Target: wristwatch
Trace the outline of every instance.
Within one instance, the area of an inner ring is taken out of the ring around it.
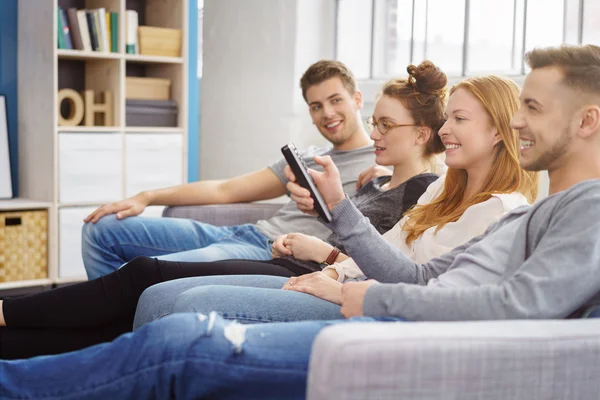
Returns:
[[[341,251],[336,247],[334,246],[332,250],[327,258],[323,263],[327,265],[331,265],[334,264],[337,258]]]

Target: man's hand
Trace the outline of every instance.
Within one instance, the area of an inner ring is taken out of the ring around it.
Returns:
[[[358,190],[365,185],[370,181],[378,177],[384,176],[388,176],[392,175],[392,171],[382,166],[374,165],[361,173],[358,178],[356,185],[356,189]]]
[[[292,277],[281,289],[300,292],[310,294],[314,296],[336,304],[340,304],[342,284],[332,279],[320,271],[298,277]]]
[[[85,218],[84,222],[88,223],[89,222],[95,223],[100,219],[106,215],[116,213],[116,218],[120,220],[132,216],[136,216],[143,212],[150,202],[150,198],[148,192],[142,192],[137,195],[125,200],[105,205],[97,209]]]
[[[332,160],[330,156],[314,156],[315,162],[324,167],[324,173],[310,169],[308,170],[328,207],[331,210],[345,198],[339,172]],[[306,189],[295,183],[296,179],[288,165],[284,170],[287,180],[288,178],[287,188],[291,193],[291,198],[297,203],[297,207],[302,211],[311,215],[317,215],[314,209],[314,202],[310,196],[310,192]]]
[[[373,280],[369,280],[362,282],[350,282],[342,284],[341,293],[341,313],[346,318],[350,318],[356,316],[363,316],[363,310],[364,298],[368,289],[378,281]]]

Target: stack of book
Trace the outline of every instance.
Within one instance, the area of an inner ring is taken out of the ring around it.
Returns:
[[[104,8],[100,8],[92,10],[78,10],[75,8],[70,8],[66,10],[57,7],[58,49],[71,49],[88,51],[111,52],[118,52],[118,40],[119,22],[118,13],[108,11]]]

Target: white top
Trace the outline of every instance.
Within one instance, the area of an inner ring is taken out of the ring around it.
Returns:
[[[457,221],[448,223],[436,233],[436,226],[430,228],[408,246],[405,241],[407,234],[402,229],[407,217],[401,219],[392,229],[384,234],[383,238],[401,250],[405,255],[416,263],[421,264],[438,257],[478,235],[483,234],[490,225],[496,222],[506,214],[518,207],[529,204],[526,198],[520,193],[516,192],[509,194],[493,194],[489,200],[469,207]],[[335,269],[339,275],[338,281],[342,282],[347,279],[362,277],[364,275],[351,257],[341,262],[328,266],[324,270]],[[418,205],[430,203],[442,193],[446,175],[443,175],[428,187],[426,191],[418,200]]]

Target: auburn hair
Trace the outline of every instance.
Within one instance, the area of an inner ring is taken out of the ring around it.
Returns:
[[[491,169],[483,186],[477,194],[467,199],[463,199],[467,185],[467,172],[463,169],[448,168],[443,190],[440,196],[430,203],[416,206],[405,214],[407,218],[402,228],[407,234],[406,243],[410,244],[423,234],[429,228],[436,227],[436,234],[445,224],[457,221],[470,206],[487,201],[495,194],[521,192],[530,203],[534,202],[538,192],[538,172],[525,171],[520,166],[520,141],[518,132],[511,128],[510,123],[519,106],[519,87],[510,80],[496,76],[484,76],[465,79],[451,88],[450,95],[461,89],[467,90],[478,99],[489,115],[491,122],[499,132],[501,139],[495,146],[496,149]]]
[[[392,79],[384,84],[381,95],[388,96],[397,100],[409,111],[416,125],[431,128],[431,135],[423,151],[423,158],[429,158],[444,151],[445,147],[438,134],[439,129],[443,126],[446,97],[447,76],[442,70],[430,61],[425,60],[417,66],[411,65],[407,66],[408,78],[404,79]]]

